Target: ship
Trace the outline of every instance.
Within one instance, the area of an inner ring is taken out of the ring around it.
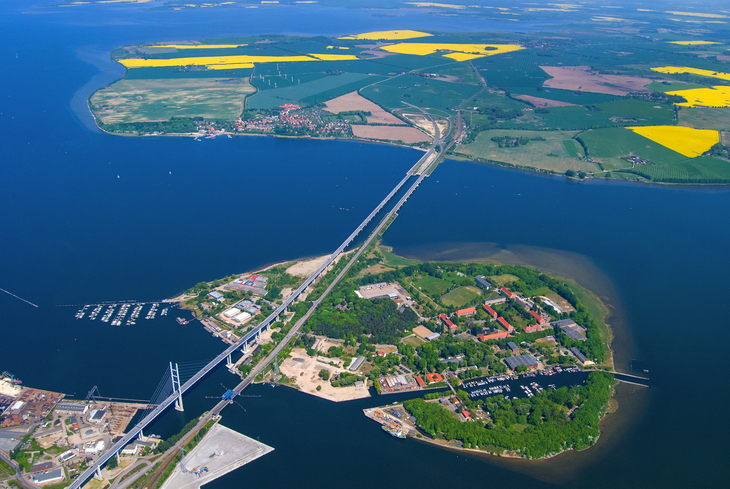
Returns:
[[[177,317],[176,320],[179,324],[184,325],[189,323],[191,321],[187,320],[183,319],[184,318]]]
[[[406,434],[404,431],[384,425],[382,425],[382,429],[388,433],[392,436],[397,438],[404,439],[406,438]]]

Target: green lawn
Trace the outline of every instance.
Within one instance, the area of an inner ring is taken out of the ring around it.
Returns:
[[[476,287],[466,286],[457,289],[447,294],[440,299],[445,305],[453,307],[460,307],[467,304],[481,295],[481,292]]]
[[[420,290],[432,297],[437,297],[443,294],[452,284],[444,280],[432,276],[424,275],[422,278],[413,280],[413,285]]]
[[[519,280],[520,279],[516,276],[508,274],[503,274],[501,275],[497,275],[488,277],[489,281],[501,287],[507,285],[511,283]]]
[[[423,345],[428,342],[421,340],[421,339],[414,335],[415,336],[410,336],[403,339],[402,342],[405,344],[413,346],[417,348],[418,347]]]
[[[596,165],[588,161],[577,159],[578,154],[584,153],[582,147],[572,138],[578,133],[571,131],[544,131],[488,130],[480,133],[473,143],[455,147],[454,151],[456,154],[520,166],[543,169],[563,173],[568,170],[591,172],[601,169]],[[505,137],[523,137],[531,139],[527,144],[515,147],[509,147],[499,148],[498,143],[492,141],[492,137]],[[544,141],[534,140],[532,139],[544,139]]]

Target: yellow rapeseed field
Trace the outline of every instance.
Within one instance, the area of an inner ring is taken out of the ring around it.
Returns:
[[[721,44],[720,42],[706,41],[698,41],[700,40],[694,41],[695,40],[691,41],[669,41],[668,43],[676,44],[681,45],[704,45],[717,44]]]
[[[326,61],[332,61],[353,60],[358,60],[357,56],[353,55],[328,54],[320,54],[308,53],[308,55],[319,60]]]
[[[419,7],[436,7],[456,9],[465,9],[466,7],[462,5],[446,4],[426,2],[405,2],[406,4],[410,4]]]
[[[453,51],[453,53],[445,54],[443,56],[460,61],[498,54],[524,49],[522,46],[509,44],[463,44],[441,43],[400,43],[388,46],[382,46],[381,49],[394,53],[416,55],[422,56],[432,54],[438,51]]]
[[[231,48],[235,48],[243,46],[247,46],[247,44],[234,45],[226,44],[192,45],[174,45],[155,45],[149,47],[164,48],[174,48],[179,50],[182,49],[210,49]]]
[[[689,16],[707,18],[727,18],[727,16],[725,15],[705,13],[690,12],[672,11],[667,11],[666,13],[683,16]]]
[[[693,129],[693,128],[678,126],[644,126],[640,127],[629,127],[625,128],[687,157],[692,158],[699,156],[710,148],[715,144],[719,142],[719,132],[714,130]]]
[[[712,88],[701,88],[666,92],[670,95],[676,95],[684,97],[688,102],[678,103],[674,105],[690,107],[730,107],[730,86],[716,86]]]
[[[432,34],[424,32],[409,30],[392,30],[390,31],[376,31],[341,37],[337,39],[360,40],[400,40],[424,37],[432,36]]]
[[[668,74],[679,74],[684,73],[693,74],[725,80],[730,81],[730,73],[719,72],[715,71],[699,69],[688,67],[665,66],[665,67],[650,68],[651,70]]]
[[[622,18],[613,17],[601,16],[596,16],[591,19],[591,20],[599,22],[603,21],[608,22],[628,22],[629,20]]]
[[[191,57],[167,59],[130,59],[118,60],[121,64],[128,68],[159,67],[167,67],[197,65],[216,66],[216,69],[226,69],[219,66],[228,65],[229,70],[231,65],[249,65],[255,63],[289,62],[300,61],[318,61],[318,59],[308,56],[260,56],[239,55],[235,56],[223,56]]]

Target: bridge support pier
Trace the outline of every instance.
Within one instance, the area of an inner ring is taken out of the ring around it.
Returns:
[[[259,330],[256,337],[257,339],[257,341],[260,345],[261,343],[261,330]]]
[[[180,382],[178,364],[173,365],[170,361],[171,381],[172,379],[173,394],[177,393],[177,398],[175,401],[175,409],[181,412],[184,411]]]
[[[248,352],[248,346],[247,342],[245,342],[243,343],[243,347],[242,349],[244,353],[244,354]]]
[[[231,369],[233,366],[232,358],[232,354],[229,354],[227,357],[227,368]]]
[[[95,473],[94,478],[98,480],[103,481],[103,478],[101,474],[101,470],[99,466],[97,466]]]

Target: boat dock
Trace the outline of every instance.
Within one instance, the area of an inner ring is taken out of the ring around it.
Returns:
[[[162,486],[162,489],[196,489],[274,450],[273,448],[219,424],[214,425],[199,444],[185,456]]]

